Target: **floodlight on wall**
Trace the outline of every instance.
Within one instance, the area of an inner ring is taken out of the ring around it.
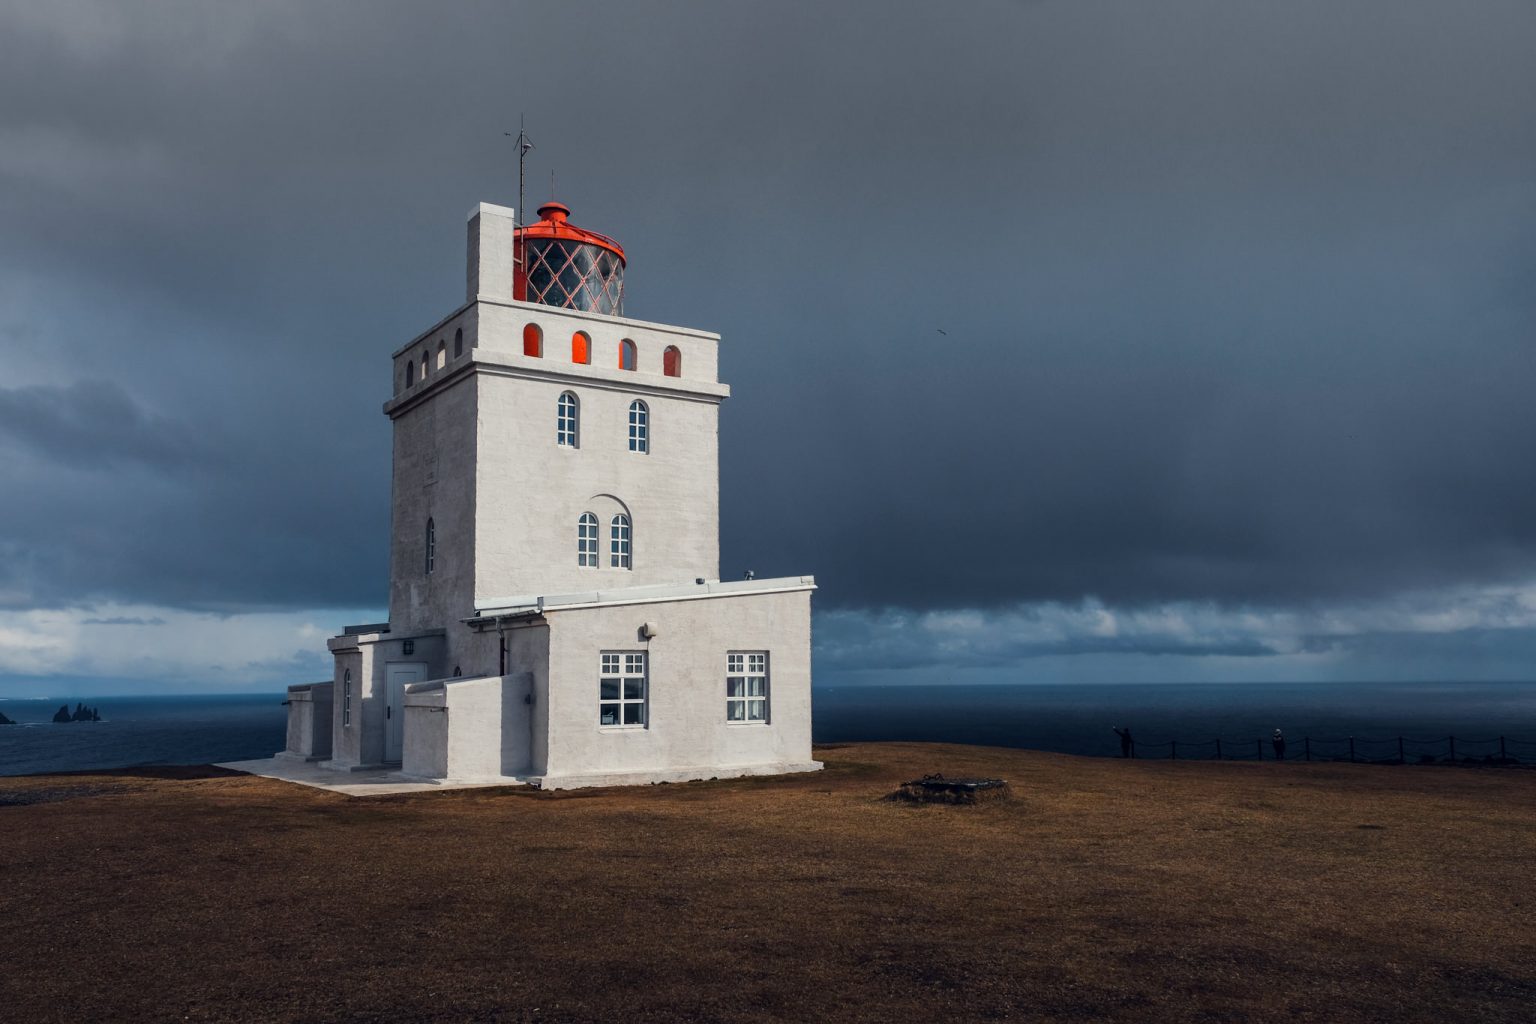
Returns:
[[[640,632],[641,636],[648,640],[654,638],[659,632],[655,623],[651,622],[647,622],[642,625]]]

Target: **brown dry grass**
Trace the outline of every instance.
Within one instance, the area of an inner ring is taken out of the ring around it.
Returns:
[[[0,779],[0,877],[0,1020],[29,1021],[956,1021],[1531,1021],[1536,1014],[1536,932],[1530,912],[1536,865],[1536,771],[1094,760],[1019,751],[909,744],[826,747],[821,775],[556,794],[491,790],[354,800],[265,780],[195,771]],[[1014,799],[970,807],[904,805],[884,799],[899,782],[931,771],[1009,778]]]

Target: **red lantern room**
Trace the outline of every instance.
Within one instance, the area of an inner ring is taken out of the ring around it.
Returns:
[[[626,261],[622,247],[613,238],[578,227],[568,221],[570,209],[552,200],[538,208],[539,221],[517,229],[518,261],[514,284],[514,296],[520,300],[604,314],[622,315],[623,275]]]

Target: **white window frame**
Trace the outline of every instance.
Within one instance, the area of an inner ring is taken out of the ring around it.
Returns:
[[[610,526],[610,568],[632,569],[632,539],[633,531],[631,518],[626,514],[620,513],[612,518]]]
[[[600,564],[599,560],[598,533],[600,524],[596,514],[585,511],[578,520],[578,566],[585,568],[597,568]]]
[[[566,391],[561,393],[557,403],[557,446],[579,448],[580,402],[574,392]]]
[[[345,669],[343,681],[342,722],[343,727],[351,727],[351,711],[352,681],[350,669]]]
[[[635,400],[630,404],[628,423],[628,443],[629,451],[641,454],[649,454],[649,407],[643,400]]]
[[[601,651],[600,660],[598,725],[600,730],[611,731],[644,729],[648,727],[648,653],[643,650]]]
[[[751,726],[769,725],[771,719],[769,652],[764,650],[751,651],[727,651],[726,692],[726,720],[728,725]]]

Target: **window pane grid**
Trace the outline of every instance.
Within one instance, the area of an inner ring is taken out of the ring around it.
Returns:
[[[642,652],[610,652],[601,654],[601,673],[599,683],[599,725],[605,727],[642,727],[646,725],[646,654]]]
[[[599,563],[598,558],[598,519],[593,513],[584,513],[580,518],[578,524],[578,566],[583,567],[597,567]]]
[[[727,655],[726,717],[728,722],[743,723],[768,723],[768,697],[767,652],[732,652]]]
[[[620,514],[612,519],[610,535],[610,567],[631,569],[631,524],[628,516]]]
[[[633,452],[648,453],[648,408],[644,402],[636,401],[629,406],[629,450]]]
[[[578,403],[573,393],[565,392],[559,397],[557,416],[557,444],[561,446],[578,446]]]

